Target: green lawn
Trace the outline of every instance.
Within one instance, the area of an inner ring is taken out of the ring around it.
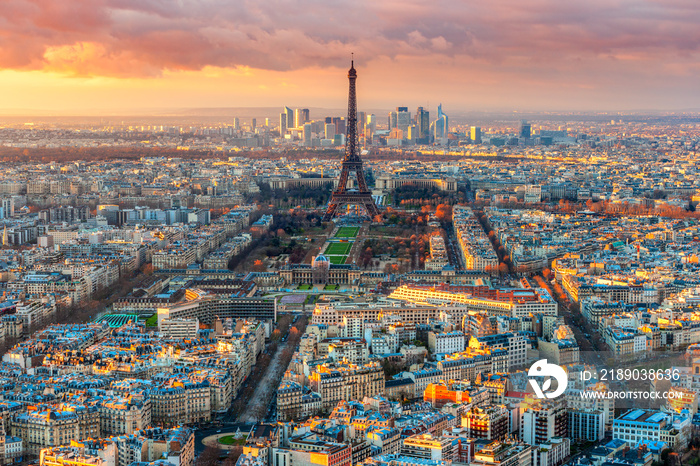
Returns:
[[[353,243],[332,243],[325,249],[325,254],[330,255],[345,255],[349,253]]]
[[[325,284],[324,290],[329,291],[334,291],[338,289],[338,285],[336,284],[327,284],[326,286]]]
[[[298,290],[303,291],[307,291],[311,289],[311,285],[307,284],[303,284],[298,286]]]
[[[108,314],[101,317],[98,322],[107,322],[111,328],[117,328],[122,326],[126,324],[130,321],[135,322],[138,320],[146,320],[141,318],[135,314]]]
[[[352,238],[356,237],[358,235],[359,231],[359,227],[340,227],[338,231],[334,237]]]
[[[146,320],[146,326],[149,327],[157,327],[158,325],[158,317],[157,313],[153,315]]]
[[[331,255],[327,256],[331,263],[332,264],[345,264],[345,262],[348,256],[346,255]]]
[[[246,440],[245,438],[235,439],[232,435],[228,435],[218,439],[218,443],[225,445],[244,445]]]

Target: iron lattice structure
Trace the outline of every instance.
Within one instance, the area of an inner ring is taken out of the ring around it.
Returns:
[[[363,164],[358,151],[356,88],[357,75],[353,60],[348,75],[349,83],[348,114],[346,126],[346,138],[345,153],[337,187],[332,196],[322,221],[330,221],[336,214],[340,206],[347,205],[358,205],[363,206],[370,218],[374,219],[379,214],[379,210],[373,200],[366,181],[363,169]],[[357,180],[357,190],[348,191],[346,187],[349,178],[350,172],[354,172]]]

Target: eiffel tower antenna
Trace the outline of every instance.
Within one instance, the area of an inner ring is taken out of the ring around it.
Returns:
[[[348,114],[346,126],[346,138],[345,153],[340,173],[338,185],[332,196],[322,221],[331,221],[340,206],[352,204],[364,207],[371,220],[379,214],[379,210],[373,200],[364,175],[362,160],[358,152],[357,123],[356,86],[357,73],[354,67],[354,54],[353,52],[350,70],[348,72],[349,85],[348,108]],[[357,180],[357,191],[347,191],[347,184],[349,175],[351,171],[355,173]]]

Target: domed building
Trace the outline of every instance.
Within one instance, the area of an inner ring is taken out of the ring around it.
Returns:
[[[313,284],[326,284],[328,281],[331,263],[329,259],[325,256],[323,254],[319,254],[312,259],[312,278]]]

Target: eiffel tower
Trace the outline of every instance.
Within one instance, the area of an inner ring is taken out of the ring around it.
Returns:
[[[352,60],[348,74],[349,84],[348,110],[345,153],[337,187],[332,196],[322,221],[330,221],[335,215],[339,207],[343,205],[362,205],[371,219],[379,215],[379,211],[371,196],[363,171],[363,163],[358,152],[356,93],[356,84],[357,74]],[[358,190],[348,191],[346,187],[351,170],[356,174]]]

